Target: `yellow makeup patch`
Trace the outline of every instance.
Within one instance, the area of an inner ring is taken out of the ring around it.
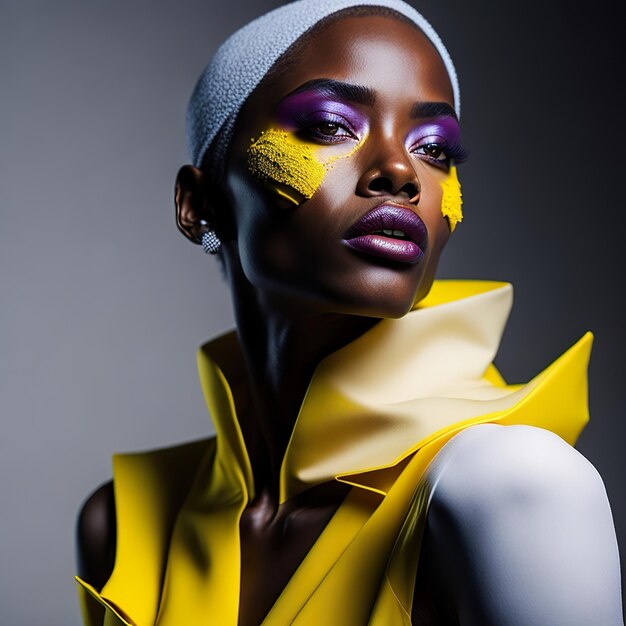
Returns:
[[[253,138],[248,150],[248,167],[250,172],[265,182],[277,193],[297,205],[306,199],[311,198],[320,186],[327,171],[333,167],[332,163],[338,159],[347,157],[354,153],[361,143],[358,144],[347,154],[333,156],[324,161],[317,160],[315,146],[299,140],[291,133],[278,129],[267,129],[257,139]]]
[[[270,129],[263,132],[248,148],[248,168],[252,174],[265,181],[286,186],[287,190],[275,187],[278,192],[297,204],[301,203],[289,193],[289,189],[294,190],[306,198],[311,198],[320,185],[326,172],[326,166],[315,158],[313,147],[310,144],[297,140],[292,134],[282,130]]]
[[[451,232],[455,229],[457,223],[463,220],[461,187],[457,175],[456,166],[451,166],[448,176],[441,184],[443,192],[442,197],[441,212],[448,220]]]

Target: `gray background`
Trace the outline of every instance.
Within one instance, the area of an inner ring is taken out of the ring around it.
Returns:
[[[233,324],[228,294],[214,262],[180,236],[174,224],[173,183],[178,167],[187,162],[184,146],[184,106],[197,77],[217,45],[237,27],[280,2],[232,0],[226,6],[191,0],[161,3],[134,0],[30,2],[0,2],[0,438],[0,620],[3,625],[76,625],[79,621],[74,588],[73,535],[75,514],[86,494],[110,476],[110,455],[115,451],[155,447],[204,436],[211,430],[195,371],[195,347]],[[617,17],[608,3],[594,2],[590,13],[575,9],[572,3],[527,1],[520,3],[421,0],[418,6],[440,32],[458,68],[462,87],[464,141],[474,153],[460,169],[467,217],[454,235],[441,266],[440,276],[509,280],[515,286],[515,306],[496,362],[510,382],[528,380],[590,329],[596,334],[590,371],[591,422],[578,446],[604,476],[623,550],[626,540],[623,449],[624,434],[623,367],[622,236],[616,225],[625,203],[618,187],[624,165],[623,111],[617,95],[617,76],[623,76],[617,41]]]

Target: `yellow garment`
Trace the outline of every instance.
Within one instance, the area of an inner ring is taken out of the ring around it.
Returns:
[[[492,364],[512,303],[512,285],[500,282],[437,280],[428,296],[402,319],[384,319],[359,338],[323,360],[315,370],[286,451],[281,472],[281,502],[311,486],[334,479],[354,485],[264,620],[263,626],[339,624],[343,626],[409,626],[414,586],[428,495],[424,471],[442,445],[463,428],[476,423],[525,424],[549,429],[573,445],[588,419],[586,370],[592,341],[591,332],[525,385],[507,385]],[[119,626],[123,624],[171,626],[237,626],[240,572],[239,517],[253,493],[252,471],[236,416],[232,390],[238,387],[242,370],[236,335],[231,332],[203,346],[198,353],[199,373],[208,406],[215,423],[217,437],[165,450],[114,456],[114,483],[118,528],[117,551],[114,572],[100,593],[78,578],[84,622],[89,626]]]

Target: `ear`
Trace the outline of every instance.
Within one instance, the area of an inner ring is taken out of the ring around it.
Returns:
[[[179,171],[176,178],[175,189],[176,224],[181,233],[192,242],[197,244],[201,243],[203,233],[210,229],[215,229],[215,216],[212,212],[207,201],[207,190],[206,177],[201,170],[190,165],[184,165]]]

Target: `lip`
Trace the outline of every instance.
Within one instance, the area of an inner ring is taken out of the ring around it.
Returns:
[[[406,207],[387,202],[385,202],[367,213],[351,226],[344,236],[344,243],[351,248],[371,255],[405,263],[417,263],[423,258],[427,245],[428,236],[427,229],[422,219],[412,210]],[[406,239],[392,237],[378,231],[387,230],[400,230],[404,232]]]

